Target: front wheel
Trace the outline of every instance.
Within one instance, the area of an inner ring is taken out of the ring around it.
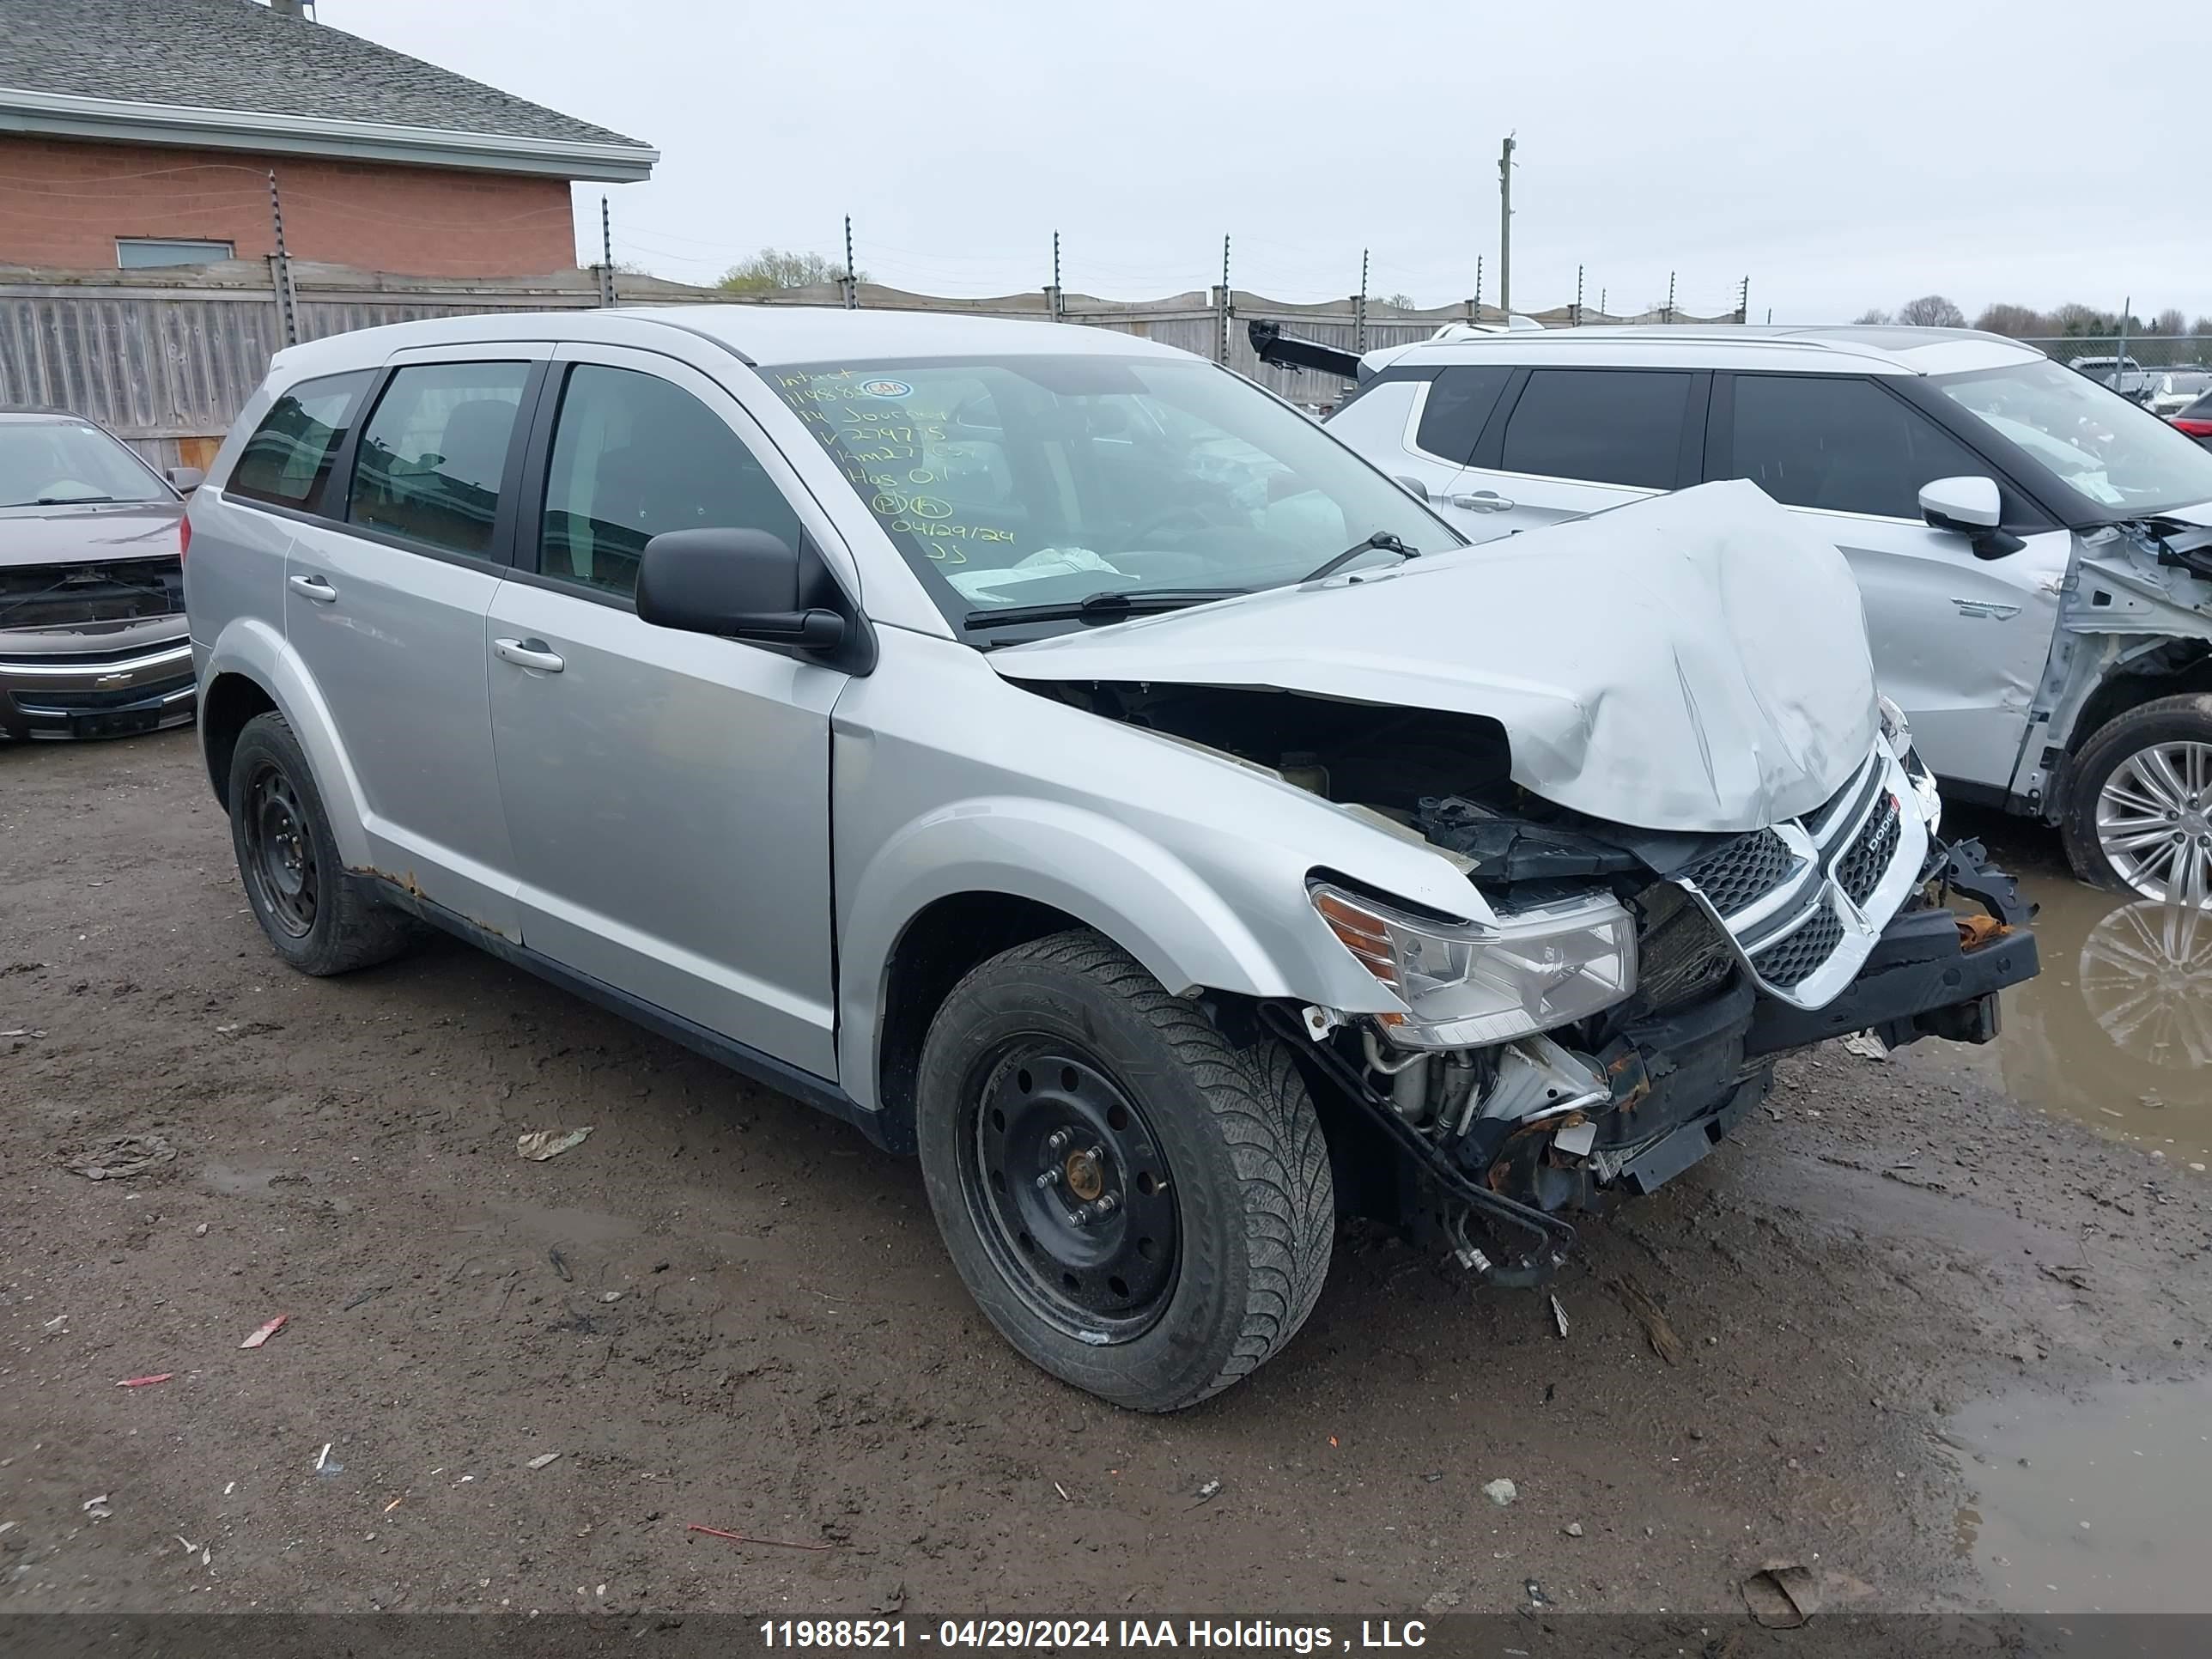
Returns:
[[[2061,834],[2075,874],[2093,884],[2166,902],[2200,908],[2212,907],[2212,695],[2184,695],[2151,701],[2118,716],[2093,733],[2070,767]]]
[[[1270,1037],[1240,1049],[1191,1002],[1170,995],[1136,961],[1095,933],[1074,930],[1011,949],[969,972],[937,1012],[921,1058],[917,1107],[918,1145],[932,1207],[963,1283],[1014,1347],[1052,1375],[1121,1406],[1162,1413],[1195,1404],[1248,1374],[1285,1343],[1311,1311],[1327,1271],[1334,1213],[1328,1160],[1313,1104],[1287,1049]]]

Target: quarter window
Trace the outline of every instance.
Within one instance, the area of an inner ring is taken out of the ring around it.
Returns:
[[[479,556],[489,555],[505,462],[530,365],[522,362],[417,364],[398,369],[364,429],[356,465],[348,514],[352,522],[439,549]]]
[[[280,396],[245,446],[225,489],[230,494],[312,512],[319,510],[330,470],[353,421],[370,376],[364,372],[303,381]]]
[[[651,374],[586,364],[572,369],[556,428],[540,538],[540,572],[627,597],[634,592],[640,556],[651,537],[665,532],[706,527],[759,529],[796,547],[800,534],[797,515],[781,489],[726,422],[691,394]]]
[[[1426,453],[1457,464],[1468,464],[1486,425],[1513,372],[1510,366],[1448,367],[1437,374],[1429,388],[1416,431],[1416,443]]]
[[[1737,374],[1735,380],[1731,471],[1786,505],[1913,520],[1922,517],[1917,499],[1921,486],[1938,477],[1987,474],[1988,465],[1921,414],[1863,378]]]
[[[1675,485],[1692,376],[1682,372],[1580,369],[1533,371],[1504,431],[1501,467],[1508,471],[1653,489],[1669,489]]]

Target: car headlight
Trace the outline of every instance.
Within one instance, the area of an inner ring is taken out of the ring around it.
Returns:
[[[1917,807],[1931,838],[1939,830],[1942,804],[1936,780],[1917,752],[1907,719],[1901,708],[1886,696],[1877,697],[1881,733],[1907,775]]]
[[[1382,1022],[1394,1042],[1426,1049],[1486,1046],[1574,1022],[1629,996],[1636,988],[1637,962],[1633,919],[1608,895],[1511,914],[1493,925],[1449,921],[1412,915],[1335,885],[1317,882],[1309,888],[1312,904],[1340,942],[1381,982],[1407,1003],[1407,1017],[1385,1016]]]

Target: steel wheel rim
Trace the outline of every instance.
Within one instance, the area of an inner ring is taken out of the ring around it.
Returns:
[[[1180,1273],[1180,1230],[1174,1184],[1163,1146],[1132,1096],[1080,1045],[1040,1035],[1008,1042],[972,1074],[959,1146],[960,1180],[967,1206],[994,1263],[1032,1311],[1054,1328],[1092,1345],[1126,1343],[1152,1326],[1170,1300]]]
[[[2212,743],[2184,740],[2150,744],[2124,757],[2107,778],[2096,801],[2096,827],[2100,848],[2124,884],[2148,898],[2202,908],[2212,905]]]
[[[264,911],[289,938],[303,938],[313,929],[319,909],[320,885],[319,870],[304,806],[289,779],[275,764],[263,763],[251,775],[242,810],[248,856],[247,871]]]

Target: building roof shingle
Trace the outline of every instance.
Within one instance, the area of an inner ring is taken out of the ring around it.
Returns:
[[[0,0],[0,88],[143,103],[273,113],[338,122],[374,123],[534,140],[645,148],[639,141],[543,106],[322,23],[276,12],[253,0]]]

